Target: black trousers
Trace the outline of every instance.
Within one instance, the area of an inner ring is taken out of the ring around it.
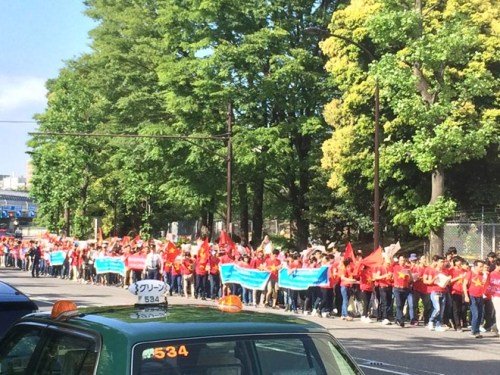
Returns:
[[[361,291],[361,297],[363,309],[362,314],[362,316],[367,317],[369,316],[369,312],[368,314],[370,302],[371,301],[372,291]]]
[[[451,294],[451,299],[453,318],[454,329],[459,329],[463,327],[462,316],[462,312],[463,298],[462,294]]]
[[[392,306],[392,287],[377,287],[376,290],[377,296],[379,303],[377,316],[378,320],[383,320],[389,318]]]

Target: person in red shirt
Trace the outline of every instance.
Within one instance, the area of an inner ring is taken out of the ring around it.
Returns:
[[[297,290],[289,289],[287,291],[287,301],[285,311],[289,310],[295,313],[298,313],[298,296],[299,294]],[[303,266],[299,252],[295,252],[290,255],[288,261],[288,272],[291,273],[295,270],[302,268]]]
[[[254,269],[260,270],[264,270],[264,260],[265,262],[263,251],[262,249],[258,249],[255,254],[250,263],[250,267]],[[265,292],[261,290],[254,289],[253,292],[253,302],[255,307],[260,307],[260,303],[261,297]]]
[[[271,272],[270,278],[267,284],[267,291],[264,302],[265,306],[269,304],[272,297],[272,308],[277,308],[278,279],[278,272],[281,267],[281,262],[277,257],[279,254],[279,250],[275,249],[270,255],[264,262],[266,270]]]
[[[373,275],[373,279],[375,283],[376,288],[375,289],[379,303],[377,320],[382,322],[382,324],[387,325],[391,323],[388,319],[392,304],[392,272],[391,270],[392,266],[390,257],[385,257],[383,266],[375,267]]]
[[[433,310],[429,320],[428,327],[431,330],[442,332],[446,330],[442,325],[445,306],[445,301],[446,285],[442,281],[446,276],[447,272],[444,268],[444,257],[435,255],[433,259],[435,263],[435,267],[428,267],[424,274],[423,282],[427,285],[431,295],[431,301],[433,305]]]
[[[464,328],[462,320],[463,291],[463,282],[467,274],[462,267],[463,259],[459,257],[454,257],[452,263],[453,261],[453,266],[450,270],[450,274],[451,278],[450,283],[450,289],[453,321],[453,325],[455,330],[460,330]]]
[[[194,261],[191,257],[191,254],[187,251],[182,262],[181,267],[183,286],[184,296],[188,298],[188,289],[192,298],[195,294],[194,281]]]
[[[471,319],[471,335],[477,338],[482,338],[480,331],[480,325],[483,319],[483,313],[484,303],[483,296],[486,290],[486,286],[488,282],[488,273],[485,269],[485,263],[481,260],[476,260],[470,274],[465,279],[463,283],[464,300],[470,303]]]
[[[353,284],[357,282],[357,281],[353,276],[352,259],[348,258],[343,260],[339,268],[339,273],[341,289],[342,299],[342,306],[341,317],[343,320],[352,321],[352,317],[348,315],[348,307],[350,295],[350,291]]]
[[[207,295],[208,273],[209,269],[210,271],[209,259],[203,258],[198,256],[194,263],[195,269],[195,283],[196,289],[195,298],[199,297],[203,300],[206,300]]]
[[[209,264],[210,268],[209,275],[210,297],[213,300],[220,297],[220,272],[219,268],[220,258],[214,253],[212,253],[209,259]]]
[[[490,273],[487,288],[486,287],[487,293],[491,298],[494,308],[495,312],[496,324],[492,328],[492,332],[493,330],[495,336],[499,337],[500,314],[500,258],[495,259],[495,269]]]
[[[335,285],[330,277],[328,279],[329,282],[328,285],[318,287],[319,291],[319,297],[316,302],[317,305],[316,312],[317,315],[325,318],[329,317],[331,312],[333,309],[333,289]],[[325,266],[328,267],[328,275],[330,275],[330,270],[332,266],[332,257],[328,254],[324,254],[322,258],[322,262],[321,266]]]
[[[410,291],[411,275],[411,271],[407,263],[407,258],[401,254],[398,259],[398,263],[392,267],[393,281],[393,291],[396,304],[396,324],[403,328],[405,326],[404,319],[403,309],[406,302],[408,298]]]
[[[373,272],[370,267],[362,266],[360,272],[360,286],[362,305],[363,310],[362,311],[361,322],[366,323],[370,323],[371,321],[369,313],[369,307],[373,291],[374,285],[373,276]]]
[[[171,273],[171,277],[172,283],[170,291],[170,296],[174,293],[178,294],[179,296],[182,295],[183,291],[182,284],[182,258],[179,254],[179,256],[177,256],[172,264]]]

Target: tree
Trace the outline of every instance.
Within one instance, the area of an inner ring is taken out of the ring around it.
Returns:
[[[369,66],[356,48],[332,37],[324,42],[322,48],[330,58],[327,67],[343,92],[342,99],[331,102],[325,109],[326,120],[337,129],[331,139],[324,144],[324,165],[332,171],[330,185],[346,191],[352,174],[366,180],[362,183],[369,188],[366,178],[371,175],[371,127],[370,100],[376,78],[381,86],[384,140],[381,149],[381,176],[384,189],[385,204],[394,224],[409,225],[412,232],[418,235],[431,235],[431,253],[442,253],[442,230],[443,222],[455,209],[457,203],[446,189],[445,176],[466,161],[484,158],[489,147],[498,145],[499,85],[497,65],[499,60],[498,46],[496,34],[498,10],[493,1],[402,1],[382,0],[356,1],[335,13],[330,26],[332,32],[350,37],[372,49],[378,60]]]

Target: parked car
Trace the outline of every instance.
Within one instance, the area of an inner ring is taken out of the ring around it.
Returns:
[[[154,295],[142,295],[140,304],[130,306],[87,308],[78,309],[71,301],[61,301],[55,304],[51,313],[40,313],[26,316],[14,326],[0,343],[0,373],[29,374],[68,374],[75,375],[98,374],[194,374],[212,375],[219,374],[241,375],[266,374],[362,374],[362,372],[338,341],[325,329],[314,323],[289,316],[242,311],[235,305],[223,304],[221,309],[207,306],[169,306]],[[136,288],[136,294],[141,294],[141,288],[145,285],[143,292],[151,293],[151,284],[144,283]]]
[[[0,281],[0,338],[3,337],[8,328],[22,316],[38,311],[37,305],[27,296],[14,287],[7,283]]]

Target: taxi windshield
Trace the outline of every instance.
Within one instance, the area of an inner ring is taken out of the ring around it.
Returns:
[[[202,339],[178,341],[162,341],[151,343],[144,343],[135,346],[133,360],[133,373],[144,375],[162,374],[183,375],[217,375],[225,374],[229,375],[292,374],[319,374],[323,375],[338,374],[356,374],[361,373],[351,362],[344,350],[330,336],[321,334],[298,334],[294,335],[265,335],[245,336],[211,339]]]

